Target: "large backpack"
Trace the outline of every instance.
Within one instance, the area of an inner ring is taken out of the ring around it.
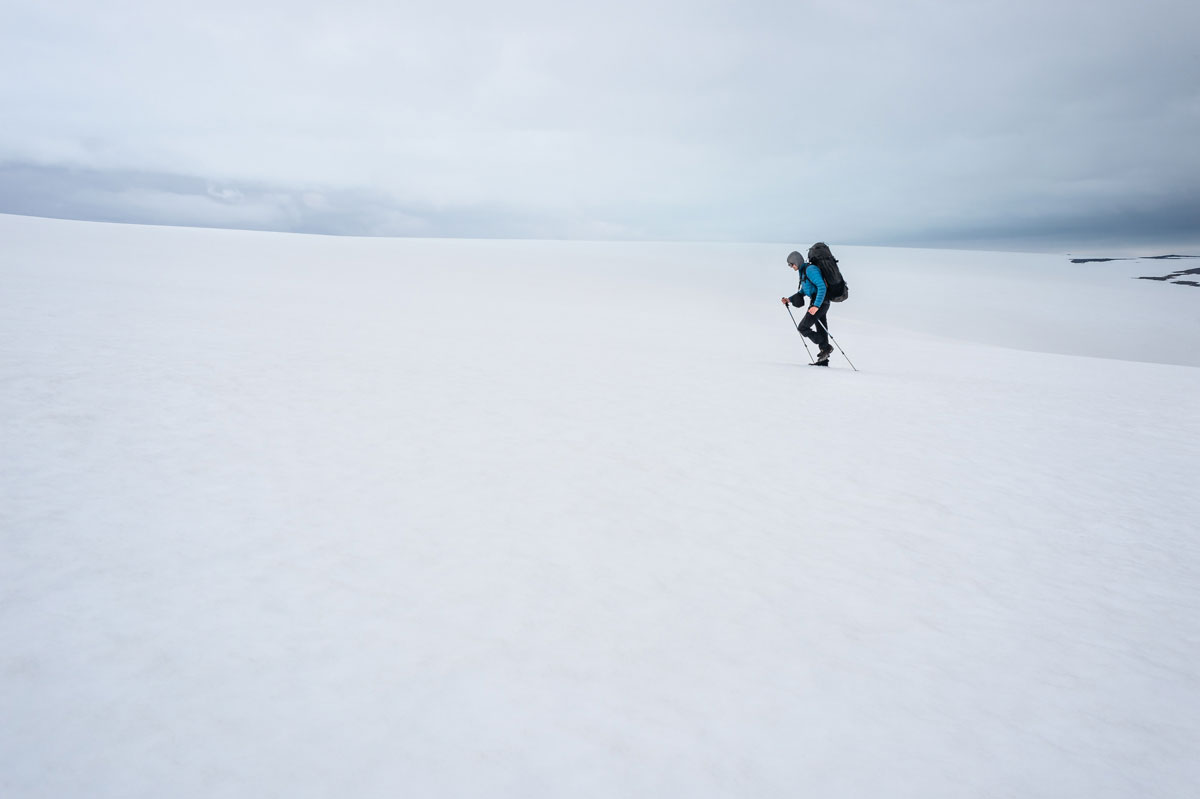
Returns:
[[[823,242],[817,242],[809,249],[807,259],[809,263],[818,267],[825,282],[827,295],[832,302],[841,302],[847,299],[849,295],[848,286],[843,277],[838,266],[838,261],[832,254],[827,244]]]

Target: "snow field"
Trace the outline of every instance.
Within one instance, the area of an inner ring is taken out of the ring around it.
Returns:
[[[0,303],[0,733],[0,786],[8,796],[562,796],[1187,796],[1198,781],[1200,615],[1194,478],[1200,450],[1195,300],[1188,289],[1128,280],[1136,262],[1087,272],[1048,257],[839,248],[853,297],[831,314],[831,330],[862,371],[809,369],[778,297],[795,289],[780,246],[339,239],[2,218],[5,288]],[[1054,296],[1029,298],[1015,327],[1002,298],[1018,277],[1056,268]],[[1126,337],[1092,335],[1127,295],[1137,301],[1122,329],[1163,363],[1128,361]]]

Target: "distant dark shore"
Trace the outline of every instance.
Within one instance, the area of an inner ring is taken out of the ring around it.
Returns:
[[[1136,257],[1114,258],[1077,258],[1071,259],[1071,263],[1081,264],[1082,263],[1107,262],[1125,260],[1163,260],[1200,258],[1200,256],[1192,255],[1186,255],[1170,254],[1166,255]]]
[[[1170,282],[1176,285],[1183,285],[1200,287],[1200,281],[1178,279],[1188,275],[1200,275],[1200,267],[1189,269],[1181,270],[1162,276],[1141,276],[1136,279]],[[1077,264],[1106,262],[1128,260],[1171,260],[1200,258],[1200,256],[1171,254],[1169,255],[1149,256],[1138,258],[1072,258],[1071,263]]]

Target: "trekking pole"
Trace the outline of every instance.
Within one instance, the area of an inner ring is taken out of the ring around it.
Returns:
[[[851,366],[854,371],[858,371],[852,362],[829,332],[825,324],[818,319],[817,321],[825,332],[837,347],[839,351]]]
[[[785,306],[789,314],[792,319],[793,325],[800,335],[807,354],[810,360],[810,364],[814,363],[813,359],[803,335],[799,330],[799,328],[794,316],[791,311],[791,306],[790,303]]]

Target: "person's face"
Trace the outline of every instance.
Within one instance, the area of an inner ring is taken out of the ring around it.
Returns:
[[[799,264],[789,263],[789,267],[794,271],[798,272],[799,268]]]

